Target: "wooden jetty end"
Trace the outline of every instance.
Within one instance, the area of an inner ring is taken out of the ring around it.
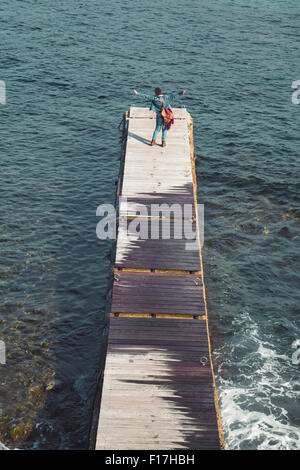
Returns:
[[[119,206],[119,225],[116,251],[108,343],[95,449],[116,450],[225,449],[211,357],[197,206],[192,119],[186,109],[174,108],[175,122],[168,135],[167,147],[163,148],[159,145],[151,148],[150,143],[155,123],[155,114],[145,108],[131,107],[125,118],[125,143],[123,177],[119,189],[122,199]],[[176,236],[176,222],[184,226],[185,219],[191,221],[197,234],[197,250],[186,250],[186,243],[192,241]],[[155,219],[159,221],[156,237],[139,239],[129,224],[134,220],[147,227],[149,237],[152,223]],[[188,204],[192,209],[187,213],[183,212],[175,215],[167,209],[174,204]],[[151,204],[167,204],[158,215],[150,213]],[[170,239],[165,239],[162,227],[163,220],[170,223]]]

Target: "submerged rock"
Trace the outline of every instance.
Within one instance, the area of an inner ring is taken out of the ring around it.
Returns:
[[[284,227],[282,228],[278,231],[278,235],[282,237],[288,238],[292,238],[293,236],[293,235],[290,231],[288,227]]]
[[[24,441],[29,435],[33,428],[33,423],[29,421],[28,422],[24,420],[20,422],[10,430],[10,434],[11,438],[14,442],[19,441]]]

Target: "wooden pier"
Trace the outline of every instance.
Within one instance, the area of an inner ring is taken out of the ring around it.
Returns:
[[[186,109],[174,108],[175,122],[169,133],[166,148],[149,146],[155,124],[155,114],[145,108],[131,107],[125,118],[124,133],[125,144],[119,192],[122,197],[119,207],[119,226],[116,250],[107,353],[99,418],[95,441],[95,449],[116,450],[224,449],[224,443],[211,357],[197,206],[192,119]],[[186,220],[197,234],[196,249],[188,250],[186,244],[191,242],[183,231],[178,237],[178,227],[183,227]],[[167,208],[177,203],[181,208],[188,204],[189,210],[174,213]],[[141,239],[135,234],[138,221],[148,236]],[[163,221],[170,223],[170,237],[164,237]],[[152,212],[153,204],[160,204],[161,211],[157,214]],[[154,237],[150,227],[152,222],[159,226]]]

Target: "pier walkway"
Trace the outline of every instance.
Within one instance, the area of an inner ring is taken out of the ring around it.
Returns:
[[[224,443],[212,367],[200,241],[199,219],[197,208],[192,119],[186,109],[174,108],[175,122],[168,134],[167,146],[163,149],[160,144],[152,148],[150,144],[155,122],[155,114],[145,108],[131,107],[125,118],[124,133],[125,144],[122,160],[122,176],[119,189],[122,199],[119,206],[119,227],[117,240],[107,353],[95,449],[116,450],[224,449]],[[196,242],[190,240],[189,232],[184,229],[186,222],[196,234]],[[142,240],[137,234],[137,223],[146,235]],[[157,214],[152,205],[161,205]],[[194,250],[186,247],[194,242]],[[169,227],[169,236],[165,231]]]

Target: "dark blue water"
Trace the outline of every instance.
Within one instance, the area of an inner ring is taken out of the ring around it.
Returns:
[[[118,127],[123,113],[131,104],[144,105],[132,92],[134,88],[149,94],[156,85],[169,92],[185,88],[189,91],[177,105],[185,104],[193,117],[199,202],[205,204],[205,229],[204,264],[216,376],[226,443],[228,449],[299,449],[300,426],[299,395],[299,365],[292,363],[293,341],[300,338],[299,312],[300,224],[299,106],[291,104],[292,81],[300,79],[299,44],[300,9],[293,1],[265,0],[258,2],[242,0],[165,1],[162,6],[150,1],[47,0],[3,0],[0,7],[0,79],[6,82],[7,103],[0,106],[1,194],[1,323],[0,338],[7,343],[7,363],[1,366],[0,401],[0,441],[9,448],[72,449],[87,448],[95,388],[101,369],[106,290],[110,275],[111,243],[96,238],[96,207],[103,203],[114,203],[120,156],[120,131]]]

